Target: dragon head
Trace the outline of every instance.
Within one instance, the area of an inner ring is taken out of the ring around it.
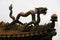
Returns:
[[[37,7],[39,8],[34,8],[36,9],[36,13],[40,14],[44,14],[45,15],[47,11],[47,8],[41,7]]]

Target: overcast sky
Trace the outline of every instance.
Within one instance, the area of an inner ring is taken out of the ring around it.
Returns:
[[[10,17],[9,16],[9,11],[10,13],[9,8],[10,4],[13,4],[13,16],[15,16],[16,17],[18,13],[22,12],[26,12],[30,10],[33,10],[37,7],[44,7],[48,8],[47,14],[45,15],[41,15],[41,23],[39,24],[44,24],[50,22],[50,18],[53,13],[57,14],[58,18],[58,22],[56,22],[56,26],[55,27],[57,30],[56,29],[57,33],[57,34],[54,38],[53,36],[53,40],[59,40],[60,38],[60,34],[59,36],[60,32],[59,29],[60,31],[59,27],[60,29],[59,25],[60,26],[59,24],[60,20],[60,4],[59,6],[60,0],[0,0],[0,21],[9,22],[11,22],[12,21]],[[24,23],[31,21],[31,15],[27,16],[29,17],[21,17],[20,21],[22,21]]]

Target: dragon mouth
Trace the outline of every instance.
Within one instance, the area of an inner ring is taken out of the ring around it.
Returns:
[[[45,11],[41,12],[45,15],[46,15],[47,11]]]
[[[44,14],[45,16],[47,12],[44,12]]]

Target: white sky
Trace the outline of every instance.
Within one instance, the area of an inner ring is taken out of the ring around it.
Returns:
[[[60,26],[59,24],[60,20],[60,13],[59,15],[60,11],[59,12],[60,8],[60,5],[59,4],[60,0],[0,0],[0,21],[9,22],[11,22],[12,21],[10,17],[9,16],[9,11],[10,13],[9,9],[9,5],[12,4],[13,4],[13,15],[16,17],[19,12],[26,12],[30,10],[34,10],[34,8],[39,7],[47,7],[48,9],[47,14],[45,15],[41,15],[41,24],[44,24],[50,22],[50,18],[53,13],[56,13],[58,16],[58,22],[56,22],[56,27],[55,27],[57,30],[57,34],[54,38],[53,36],[53,40],[59,40],[60,38],[60,34],[59,36],[60,32],[59,29],[60,31],[59,27],[60,29],[59,25]],[[21,19],[20,20],[24,23],[28,21],[28,22],[31,21],[31,17],[30,19],[31,15],[27,16],[29,17],[21,17]]]

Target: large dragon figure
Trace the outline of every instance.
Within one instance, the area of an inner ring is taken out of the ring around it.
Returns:
[[[13,6],[12,8],[12,3],[9,8],[10,12],[9,17],[10,15],[10,17],[13,21],[8,25],[6,27],[7,29],[11,28],[8,26],[18,23],[23,25],[25,23],[20,22],[19,20],[20,16],[26,17],[31,14],[32,18],[32,21],[25,25],[27,26],[31,24],[34,24],[34,26],[39,25],[40,21],[40,14],[46,14],[47,8],[39,7],[40,8],[35,8],[35,12],[34,10],[31,10],[25,13],[24,12],[20,12],[17,16],[15,20],[15,18],[12,14],[13,11],[12,10]],[[36,18],[35,19],[35,14],[37,14],[37,21],[35,20]]]

